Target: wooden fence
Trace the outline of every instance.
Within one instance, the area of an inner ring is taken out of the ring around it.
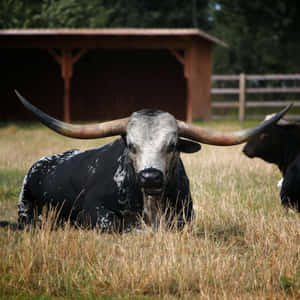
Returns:
[[[219,81],[225,82],[232,81],[239,81],[238,88],[211,88],[211,95],[238,95],[238,100],[234,101],[212,101],[212,108],[231,108],[233,107],[238,108],[238,114],[240,122],[245,120],[246,108],[255,107],[281,107],[285,106],[291,102],[293,102],[295,107],[300,107],[300,98],[298,94],[299,101],[294,100],[290,101],[277,100],[265,101],[246,100],[246,94],[275,94],[279,93],[283,94],[290,93],[296,94],[296,93],[300,94],[300,84],[298,87],[267,87],[247,88],[247,81],[268,81],[273,80],[280,81],[299,80],[299,85],[300,83],[300,74],[288,75],[247,75],[243,73],[239,75],[212,75],[212,83],[213,85]],[[293,116],[298,118],[300,116]]]

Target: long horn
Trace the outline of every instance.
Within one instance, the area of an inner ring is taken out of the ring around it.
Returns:
[[[282,118],[287,111],[291,108],[293,104],[290,104],[284,109],[269,119],[254,127],[234,132],[221,132],[203,128],[198,127],[187,123],[182,121],[177,121],[180,136],[183,137],[210,145],[227,146],[235,145],[240,144],[247,141],[250,137],[259,133],[269,126],[277,122],[281,118]]]
[[[74,138],[87,139],[99,138],[112,136],[124,134],[126,131],[127,125],[129,118],[119,119],[111,121],[90,125],[75,125],[63,122],[55,119],[46,114],[31,104],[19,93],[15,89],[15,92],[19,99],[27,109],[33,113],[43,124],[60,134],[66,136]]]
[[[278,120],[276,124],[282,126],[290,125],[293,124],[289,121],[283,118],[279,119],[281,120]],[[277,114],[274,113],[272,114],[266,115],[264,121],[267,120],[271,119],[271,118]]]

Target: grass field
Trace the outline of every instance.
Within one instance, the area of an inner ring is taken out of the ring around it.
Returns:
[[[221,299],[300,299],[300,215],[291,210],[284,210],[280,204],[279,193],[276,183],[281,177],[277,168],[258,159],[249,160],[241,152],[242,146],[226,147],[203,146],[198,154],[182,155],[190,181],[196,214],[194,226],[181,232],[150,231],[122,234],[100,234],[95,231],[77,230],[68,227],[51,231],[45,222],[41,228],[27,232],[17,231],[7,228],[0,228],[0,299]],[[112,139],[83,141],[62,137],[39,125],[33,124],[24,126],[11,124],[0,127],[0,221],[17,222],[17,201],[24,175],[32,163],[43,156],[61,152],[71,148],[87,149],[108,141]],[[242,128],[238,122],[217,122],[203,125],[222,130],[234,130]]]

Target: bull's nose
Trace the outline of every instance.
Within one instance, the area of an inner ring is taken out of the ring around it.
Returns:
[[[139,173],[139,182],[141,186],[142,187],[146,189],[159,189],[162,187],[163,183],[163,174],[161,171],[154,168],[147,168],[149,169],[145,169]]]

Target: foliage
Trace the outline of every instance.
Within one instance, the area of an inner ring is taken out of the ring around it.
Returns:
[[[65,27],[72,28],[92,28],[108,26],[108,18],[112,10],[104,8],[101,0],[92,0],[88,1],[80,0],[62,0],[24,1],[0,0],[0,28],[61,28]]]
[[[216,48],[215,53],[215,60],[214,71],[217,73],[239,73],[243,72],[248,73],[290,73],[299,72],[300,56],[299,58],[300,44],[300,20],[298,17],[300,10],[300,2],[296,0],[284,1],[285,0],[250,1],[228,0],[220,0],[213,3],[214,28],[213,32],[229,44],[230,49]]]
[[[0,28],[94,28],[109,27],[164,28],[193,27],[193,3],[189,0],[177,0],[173,1],[167,0],[154,0],[150,1],[144,0],[91,0],[87,1],[81,0],[44,0],[40,1],[18,0],[0,0]],[[208,0],[197,0],[197,22],[202,29],[209,29],[209,24],[207,12]]]
[[[42,4],[40,14],[35,17],[37,22],[36,24],[43,28],[61,28],[65,27],[70,28],[95,28],[104,27],[108,25],[108,19],[111,12],[110,10],[105,8],[102,4],[102,1],[96,0],[85,1],[81,0],[62,0],[58,1],[54,0],[44,0]]]
[[[29,19],[30,14],[30,10],[29,9],[25,9],[24,3],[20,1],[8,0],[0,0],[0,28],[20,28],[27,27],[28,22],[27,19]],[[19,21],[22,20],[21,22]]]
[[[150,0],[152,1],[144,0],[133,0],[129,1],[125,0],[104,0],[105,6],[110,7],[113,11],[110,21],[110,27],[126,27],[149,28],[186,28],[193,27],[193,23],[192,19],[193,15],[193,4],[191,0]],[[210,24],[208,18],[208,0],[197,0],[197,11],[196,15],[199,26],[203,29],[208,29]]]

